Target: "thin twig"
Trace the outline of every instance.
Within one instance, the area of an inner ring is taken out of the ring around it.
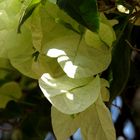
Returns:
[[[129,45],[129,46],[131,49],[136,51],[140,52],[140,49],[137,48],[132,46],[130,42],[127,40],[124,41]]]
[[[121,107],[118,106],[114,104],[110,104],[115,107],[121,111],[122,110]]]

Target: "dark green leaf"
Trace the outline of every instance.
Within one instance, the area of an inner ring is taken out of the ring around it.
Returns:
[[[111,103],[114,98],[122,93],[128,81],[129,76],[130,72],[130,65],[131,53],[130,48],[126,42],[125,40],[126,38],[126,34],[123,34],[117,43],[114,47],[112,58],[111,68],[112,70],[113,77],[113,81],[111,82],[110,89],[110,101]]]
[[[57,0],[57,3],[59,7],[65,11],[73,18],[82,25],[86,27],[92,31],[95,32],[97,32],[99,28],[99,18],[97,5],[97,1],[95,0],[87,0],[89,1],[85,0]]]

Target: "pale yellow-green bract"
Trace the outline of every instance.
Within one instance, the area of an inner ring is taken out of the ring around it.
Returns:
[[[64,114],[60,112],[52,106],[52,119],[53,129],[55,134],[57,138],[57,140],[66,140],[79,128],[80,128],[83,138],[83,140],[116,140],[115,136],[115,132],[112,121],[111,116],[109,111],[103,102],[100,96],[99,96],[96,102],[84,111],[80,113],[76,114],[72,116]],[[59,117],[59,121],[58,119]]]
[[[100,79],[98,76],[95,78],[74,79],[71,79],[66,76],[61,77],[57,79],[53,79],[50,75],[44,74],[39,81],[39,84],[44,94],[48,99],[57,109],[66,114],[74,114],[83,111],[96,101],[100,93]]]
[[[75,33],[72,34],[67,36],[60,37],[51,41],[46,44],[47,48],[47,56],[56,58],[57,56],[57,60],[60,65],[69,78],[78,78],[89,77],[97,74],[103,71],[107,68],[110,63],[111,59],[111,51],[106,45],[101,42],[101,46],[98,47],[99,44],[96,44],[98,45],[94,47],[94,44],[90,46],[91,45],[87,45],[83,37],[81,37]]]

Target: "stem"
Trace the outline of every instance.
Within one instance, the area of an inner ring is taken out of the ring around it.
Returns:
[[[137,48],[132,46],[130,42],[127,40],[125,40],[125,41],[131,49],[136,51],[140,52],[140,49]]]

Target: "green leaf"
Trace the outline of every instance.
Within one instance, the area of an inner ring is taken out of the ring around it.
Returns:
[[[90,77],[92,78],[77,79],[73,79],[69,78],[66,76],[65,75],[61,77],[55,79],[50,76],[48,73],[44,74],[43,75],[39,81],[39,84],[42,91],[47,99],[60,111],[66,114],[74,114],[83,111],[96,101],[99,95],[100,91],[100,79],[98,76],[95,78]]]
[[[15,101],[19,99],[21,96],[22,95],[21,90],[19,86],[16,82],[10,82],[8,83],[7,83],[0,87],[0,108],[4,108],[9,101],[11,100],[15,100]]]
[[[128,81],[130,70],[130,65],[131,53],[130,48],[126,42],[125,43],[126,35],[127,34],[124,34],[114,47],[113,52],[111,66],[112,71],[113,75],[113,80],[110,85],[110,104],[114,98],[122,93]]]
[[[96,32],[99,30],[99,18],[97,5],[97,1],[95,0],[75,0],[77,1],[73,0],[57,0],[57,2],[58,6],[68,13],[69,15],[82,25],[86,27],[91,30],[91,31]]]
[[[97,101],[92,105],[84,111],[78,114],[76,114],[72,116],[64,114],[60,112],[53,107],[52,108],[52,113],[51,111],[52,119],[52,123],[54,132],[56,136],[57,140],[67,139],[79,128],[81,129],[82,137],[83,135],[83,140],[116,140],[115,134],[115,130],[112,122],[111,115],[109,111],[105,105],[102,101],[101,97],[99,97]]]
[[[17,28],[18,32],[19,34],[21,31],[21,27],[24,22],[30,17],[36,7],[40,4],[41,0],[25,0],[21,9],[21,16],[19,21],[18,30]]]

